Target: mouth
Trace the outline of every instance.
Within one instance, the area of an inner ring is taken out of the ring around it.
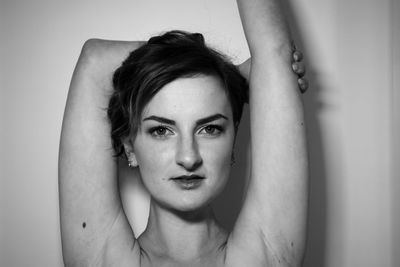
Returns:
[[[201,180],[205,178],[203,177],[198,175],[194,175],[195,174],[191,175],[184,175],[171,178],[171,180],[182,180],[186,181],[195,180]]]
[[[182,175],[184,176],[180,176],[171,178],[171,180],[177,184],[181,189],[187,190],[191,190],[199,187],[202,183],[202,182],[205,178],[205,177],[197,175]]]

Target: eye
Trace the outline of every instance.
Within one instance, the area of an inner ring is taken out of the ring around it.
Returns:
[[[223,129],[221,126],[217,125],[207,125],[201,129],[199,133],[208,135],[213,136],[220,135],[218,134],[222,133]]]
[[[150,128],[149,133],[153,136],[159,138],[167,137],[168,136],[173,134],[173,132],[166,127],[164,126],[158,126]]]

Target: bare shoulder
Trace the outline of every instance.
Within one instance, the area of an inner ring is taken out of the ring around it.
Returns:
[[[251,198],[248,194],[246,200],[233,229],[228,238],[226,249],[226,261],[225,259],[226,266],[232,267],[241,266],[263,267],[270,266],[270,250],[267,245],[263,236],[262,230],[259,226],[259,219],[254,208],[248,208],[252,201]]]
[[[248,266],[257,267],[280,266],[301,266],[294,264],[295,259],[288,255],[290,250],[289,248],[284,248],[277,246],[270,240],[268,238],[261,230],[248,225],[247,229],[243,228],[235,231],[243,230],[241,233],[231,234],[228,241],[226,249],[225,264],[226,267],[235,267]],[[286,250],[286,254],[282,252]]]
[[[276,225],[265,219],[262,209],[266,208],[268,202],[261,203],[258,197],[259,193],[255,192],[256,188],[252,183],[248,189],[246,197],[243,206],[232,231],[229,235],[226,248],[226,266],[232,267],[241,266],[263,267],[272,266],[301,266],[301,260],[299,248],[296,248],[296,242],[289,240],[290,237]]]

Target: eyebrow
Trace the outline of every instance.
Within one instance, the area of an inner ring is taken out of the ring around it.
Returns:
[[[200,119],[196,121],[196,125],[200,125],[208,123],[219,119],[223,119],[227,120],[229,119],[225,116],[221,114],[217,113]],[[168,119],[164,117],[156,116],[152,115],[143,119],[143,121],[152,120],[162,123],[172,125],[176,125],[176,122],[173,120]]]

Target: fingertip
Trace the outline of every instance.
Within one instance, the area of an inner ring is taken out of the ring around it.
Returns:
[[[293,60],[297,62],[301,61],[303,59],[303,55],[301,51],[297,50],[293,52]]]
[[[293,62],[292,65],[292,70],[297,74],[298,69],[299,71],[299,66],[297,62]]]
[[[303,63],[299,62],[295,62],[293,63],[292,64],[292,68],[295,73],[300,77],[303,77],[304,76],[306,71],[305,66]]]
[[[303,78],[299,78],[298,81],[299,88],[301,92],[301,93],[305,93],[307,90],[309,86],[309,83],[307,79]]]

